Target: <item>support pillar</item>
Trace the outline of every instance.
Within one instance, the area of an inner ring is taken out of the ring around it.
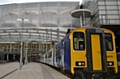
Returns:
[[[71,12],[71,16],[75,18],[80,18],[80,27],[85,27],[86,25],[86,18],[90,18],[91,16],[91,11],[87,9],[77,9],[79,10],[75,10]]]
[[[13,60],[15,60],[15,56],[17,55],[13,54]]]
[[[9,61],[9,54],[7,54],[7,61]]]
[[[50,46],[52,49],[52,28],[51,31],[51,46]]]
[[[47,52],[47,35],[48,33],[46,28],[46,30],[46,54]]]
[[[40,53],[40,35],[39,36],[39,46],[38,47],[39,49],[38,49]]]
[[[44,33],[43,35],[43,46],[42,44],[43,52],[44,50]],[[46,52],[44,52],[44,53],[45,53]]]
[[[83,27],[82,19],[82,15],[80,15],[80,26]]]
[[[57,29],[57,39],[58,41],[56,42],[59,42],[59,29]]]
[[[28,41],[26,44],[26,53],[25,57],[26,55],[25,60],[25,64],[29,63],[28,62],[28,51],[27,53],[28,47]]]

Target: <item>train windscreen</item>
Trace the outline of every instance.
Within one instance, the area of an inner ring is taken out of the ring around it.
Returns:
[[[74,50],[84,50],[85,49],[84,38],[84,33],[80,32],[74,32],[73,35],[73,42]]]

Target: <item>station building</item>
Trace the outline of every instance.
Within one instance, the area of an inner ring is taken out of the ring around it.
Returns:
[[[60,41],[60,40],[66,36],[66,33],[68,29],[72,29],[76,28],[81,27],[80,18],[75,18],[71,16],[71,11],[73,11],[79,9],[87,9],[91,11],[91,17],[89,18],[85,18],[85,20],[84,22],[86,26],[88,25],[91,27],[95,27],[106,28],[111,30],[115,33],[116,39],[116,48],[120,49],[120,41],[119,43],[120,37],[120,26],[119,28],[120,22],[120,1],[118,0],[83,0],[82,5],[79,5],[79,2],[44,2],[28,3],[10,4],[0,5],[0,43],[0,60],[8,60],[6,61],[12,60],[16,60],[17,58],[17,53],[19,56],[21,44],[21,39],[23,43],[23,45],[22,43],[23,48],[22,50],[25,55],[26,49],[26,47],[28,51],[27,52],[31,54],[39,54],[47,52],[55,43]],[[22,19],[22,21],[17,21],[17,19]],[[30,21],[25,21],[27,19]]]
[[[115,36],[116,48],[117,55],[118,67],[119,71],[120,69],[120,41],[119,43],[120,39],[120,0],[83,0],[83,2],[80,8],[83,9],[89,9],[91,12],[91,16],[90,20],[86,18],[86,24],[92,23],[90,24],[94,27],[105,28],[109,29],[113,31],[116,37]]]
[[[110,29],[111,30],[115,33],[116,39],[116,45],[119,50],[120,48],[120,41],[119,43],[120,37],[120,0],[83,0],[83,2],[80,8],[83,9],[81,8],[85,9],[89,9],[91,12],[91,18],[90,18],[91,20],[86,19],[86,24],[89,23],[91,23],[93,27],[97,27]]]
[[[0,46],[0,60],[11,61],[17,60],[18,56],[22,50],[22,53],[24,55],[25,55],[27,51],[29,55],[30,54],[39,55],[48,51],[55,43],[60,41],[60,40],[66,36],[67,29],[70,28],[75,28],[79,27],[80,23],[79,24],[79,19],[73,18],[71,15],[71,11],[76,10],[74,9],[79,9],[79,2],[75,1],[76,2],[43,2],[25,3],[17,3],[0,5]],[[22,49],[21,48],[21,42],[22,44]]]

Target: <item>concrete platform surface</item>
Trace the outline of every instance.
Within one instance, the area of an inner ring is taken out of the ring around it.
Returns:
[[[15,63],[11,63],[0,66],[0,75],[1,78],[0,79],[71,79],[57,71],[46,65],[39,63],[32,62],[25,65],[24,64],[21,70],[19,68],[19,63],[17,62],[13,62]],[[14,71],[13,72],[9,74],[5,76],[4,75],[10,72],[10,71]],[[5,72],[7,73],[3,73],[1,72],[6,71]],[[2,67],[4,69],[1,71]],[[18,68],[17,69],[17,70],[14,69]],[[3,74],[1,76],[1,73]],[[2,77],[3,75],[5,77]]]

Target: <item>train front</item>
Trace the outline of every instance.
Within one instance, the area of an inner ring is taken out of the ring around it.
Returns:
[[[71,70],[72,74],[76,75],[78,74],[81,78],[82,79],[84,78],[89,79],[93,79],[100,78],[104,79],[108,78],[114,78],[115,74],[118,72],[117,67],[117,62],[115,49],[114,34],[110,31],[108,30],[104,31],[105,29],[100,29],[94,28],[96,29],[84,28],[79,28],[74,30],[73,30],[70,35],[71,57]]]

